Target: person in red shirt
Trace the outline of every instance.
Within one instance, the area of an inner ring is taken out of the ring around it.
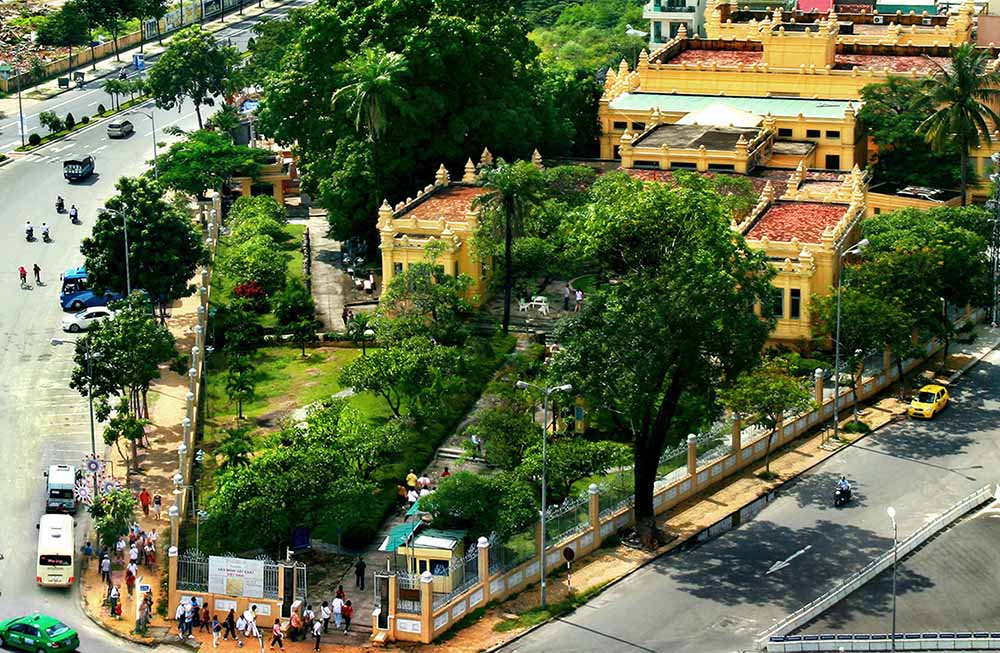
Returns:
[[[344,633],[347,634],[349,630],[351,624],[351,620],[353,616],[353,610],[352,603],[349,599],[343,607],[341,612],[342,618],[345,624]]]
[[[142,489],[138,497],[139,502],[142,508],[143,514],[148,517],[149,515],[149,507],[152,501],[152,497],[146,488],[142,488]]]

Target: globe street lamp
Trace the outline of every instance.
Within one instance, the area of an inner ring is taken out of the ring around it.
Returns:
[[[896,651],[896,590],[897,558],[898,544],[896,514],[894,507],[888,506],[886,511],[891,521],[893,530],[893,553],[892,576],[892,619],[891,650]]]
[[[834,439],[839,438],[839,391],[840,369],[840,336],[842,281],[843,275],[843,262],[845,257],[850,254],[859,254],[870,244],[866,237],[850,248],[841,253],[838,260],[837,298],[835,340],[834,399],[833,419]]]
[[[546,527],[547,493],[546,489],[547,479],[547,458],[546,447],[548,424],[548,408],[550,395],[555,391],[568,392],[572,391],[572,384],[565,384],[543,388],[527,382],[518,380],[514,387],[523,390],[533,388],[543,393],[543,414],[542,449],[541,515],[540,576],[540,604],[543,609],[546,605]]]

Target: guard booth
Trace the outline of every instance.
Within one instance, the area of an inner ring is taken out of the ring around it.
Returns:
[[[433,576],[432,592],[437,593],[451,593],[461,579],[456,577],[462,570],[451,568],[451,563],[464,557],[465,550],[464,541],[466,532],[459,530],[440,530],[427,528],[421,529],[398,548],[398,553],[406,558],[408,572],[420,575],[429,570]]]

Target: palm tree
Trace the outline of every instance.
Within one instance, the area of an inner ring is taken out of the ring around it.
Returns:
[[[363,355],[366,355],[366,341],[371,337],[365,333],[370,331],[372,326],[372,314],[367,312],[362,311],[352,316],[348,321],[346,325],[346,330],[349,337],[355,344],[362,343]]]
[[[496,167],[484,169],[480,176],[480,184],[488,190],[475,198],[473,206],[480,210],[480,227],[477,237],[488,243],[498,243],[502,232],[504,257],[504,302],[502,326],[504,334],[509,333],[511,296],[513,285],[513,266],[512,249],[515,232],[520,232],[525,218],[531,209],[540,202],[544,181],[540,170],[530,162],[520,161],[509,164],[499,158]]]
[[[238,364],[235,360],[229,371],[225,389],[230,401],[236,401],[238,406],[237,421],[242,420],[243,416],[242,410],[244,402],[250,400],[254,397],[256,384],[255,371],[251,364]]]
[[[216,456],[221,456],[222,460],[219,466],[219,470],[245,467],[249,465],[251,456],[254,451],[254,441],[247,427],[227,429],[225,438],[216,448],[214,452]]]
[[[401,54],[386,50],[380,45],[364,48],[340,67],[343,84],[332,96],[332,104],[346,102],[349,115],[353,117],[355,128],[359,133],[364,132],[368,141],[376,142],[387,128],[387,110],[391,107],[400,105],[405,95],[405,88],[399,80],[407,70],[406,58]]]
[[[964,44],[954,49],[948,67],[932,60],[939,73],[927,81],[927,98],[936,109],[921,125],[919,130],[929,144],[937,151],[944,151],[957,144],[960,152],[962,205],[966,205],[966,196],[968,169],[968,158],[971,148],[979,146],[982,139],[990,144],[992,131],[1000,126],[1000,117],[991,107],[1000,97],[1000,71],[992,67],[989,54],[985,51],[980,51],[970,44]]]

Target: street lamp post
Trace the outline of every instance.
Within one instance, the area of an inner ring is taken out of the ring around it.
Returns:
[[[897,565],[897,558],[898,544],[896,514],[894,507],[888,506],[886,511],[892,523],[893,533],[893,553],[892,576],[892,609],[891,650],[896,651],[896,587]]]
[[[154,178],[157,182],[158,180],[157,147],[155,117],[154,112],[147,113],[139,110],[132,110],[125,115],[134,114],[139,114],[151,119],[152,131],[153,156]]]
[[[87,367],[87,389],[89,409],[91,448],[91,453],[94,460],[97,460],[96,449],[96,437],[94,419],[92,382],[93,375],[92,360],[88,339],[85,336],[83,339],[85,346],[84,350]],[[74,342],[56,338],[52,338],[50,342],[53,346],[57,346],[65,344],[70,344]],[[98,488],[98,484],[97,471],[93,472],[93,485],[94,499],[96,499]]]
[[[123,210],[117,210],[104,207],[104,211],[121,217],[124,234],[124,249],[126,273],[126,283],[127,295],[131,296],[130,268],[127,226],[127,215],[123,204]]]
[[[835,339],[835,353],[834,386],[833,435],[834,439],[839,438],[839,391],[840,369],[840,340],[841,306],[843,267],[843,260],[847,255],[860,253],[870,243],[866,237],[850,248],[841,253],[838,259],[838,270]]]
[[[547,484],[547,455],[546,448],[548,424],[548,407],[550,395],[556,391],[568,392],[572,391],[572,384],[565,384],[544,388],[522,381],[517,381],[515,385],[519,389],[533,388],[543,392],[543,418],[542,441],[542,470],[540,523],[541,527],[540,562],[540,604],[543,609],[546,605],[546,551],[547,547],[546,538]]]
[[[18,127],[22,147],[26,146],[25,137],[25,128],[23,112],[20,77],[20,70],[12,67],[5,62],[0,62],[0,75],[5,81],[9,81],[13,69],[13,75],[16,79],[17,96],[18,104]]]

